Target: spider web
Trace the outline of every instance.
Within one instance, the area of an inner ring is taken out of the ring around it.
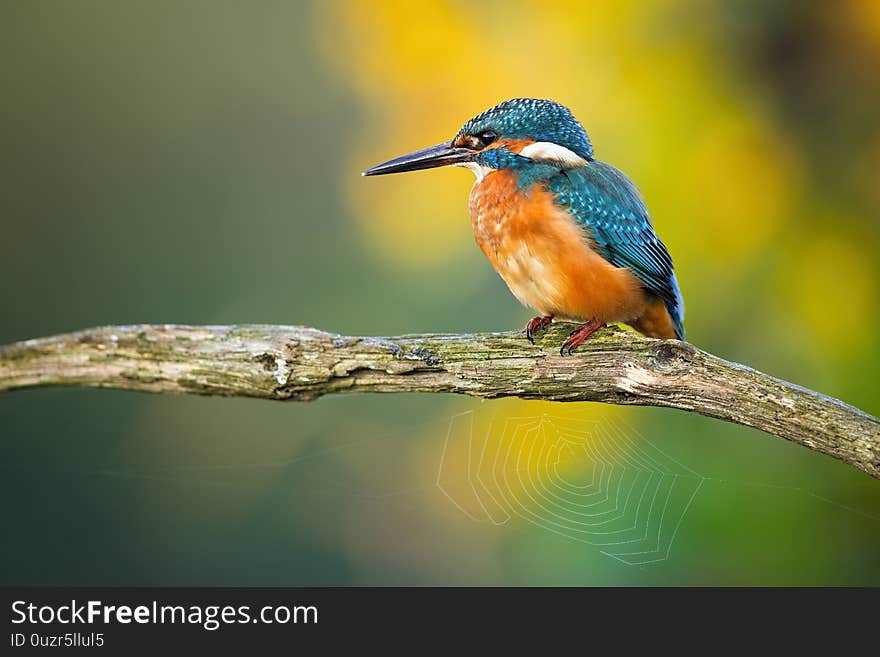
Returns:
[[[641,566],[668,560],[680,525],[706,478],[678,461],[632,429],[609,419],[597,421],[573,419],[549,415],[509,417],[499,423],[493,419],[485,431],[476,430],[473,410],[451,418],[438,470],[436,485],[461,512],[474,521],[505,525],[515,518],[566,538],[593,546],[602,554],[628,565]]]
[[[314,437],[291,442],[287,431],[272,426],[252,442],[226,441],[219,452],[215,434],[234,435],[251,431],[259,416],[247,417],[233,410],[192,428],[187,417],[152,411],[132,431],[132,453],[53,465],[7,462],[0,464],[0,472],[31,473],[33,477],[96,477],[120,480],[118,494],[144,501],[145,523],[159,523],[150,513],[163,508],[169,496],[176,501],[171,519],[204,524],[234,522],[260,512],[265,501],[289,514],[298,528],[334,533],[334,540],[351,540],[352,550],[369,556],[374,547],[348,528],[385,536],[406,536],[403,526],[429,532],[448,530],[450,521],[460,527],[462,515],[474,522],[475,532],[462,540],[486,540],[502,526],[512,530],[527,527],[579,544],[631,568],[660,568],[678,554],[677,539],[692,510],[699,493],[703,513],[712,505],[760,504],[768,512],[788,513],[793,503],[804,513],[822,512],[823,522],[838,522],[850,532],[865,532],[856,547],[875,537],[879,516],[863,503],[841,504],[836,493],[814,488],[813,481],[741,481],[736,470],[716,458],[706,475],[676,460],[615,415],[596,421],[583,417],[583,408],[554,410],[552,403],[528,405],[539,413],[547,407],[548,414],[519,415],[510,408],[524,408],[517,403],[479,403],[445,420],[388,428],[377,422],[365,428],[361,415],[347,419],[341,430],[332,420],[313,429]],[[768,543],[765,548],[782,559],[784,548]],[[165,519],[150,531],[171,525]],[[433,555],[439,564],[446,557]],[[139,489],[131,481],[143,481]]]

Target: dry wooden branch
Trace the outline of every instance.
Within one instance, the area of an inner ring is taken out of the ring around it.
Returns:
[[[507,396],[558,401],[586,401],[672,407],[757,428],[839,459],[880,479],[880,420],[847,404],[704,352],[687,343],[648,339],[620,329],[602,329],[572,356],[560,357],[558,347],[572,326],[556,323],[532,347],[520,333],[346,337],[304,327],[259,325],[219,326],[138,325],[97,328],[0,347],[0,390],[42,386],[69,385],[208,395],[245,396],[279,400],[313,400],[325,394],[345,392],[447,392],[490,398]]]

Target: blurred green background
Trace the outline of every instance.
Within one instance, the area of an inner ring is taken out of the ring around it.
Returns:
[[[880,238],[880,4],[876,2],[439,2],[40,2],[0,4],[0,217],[0,343],[104,324],[145,322],[306,324],[351,334],[518,329],[528,317],[474,246],[466,211],[471,174],[453,169],[364,181],[360,169],[452,136],[467,118],[510,96],[551,97],[571,107],[590,133],[599,157],[627,171],[639,185],[676,263],[686,300],[688,339],[707,350],[837,397],[878,415]],[[604,584],[880,584],[880,483],[834,460],[752,430],[674,411],[506,400],[486,403],[438,395],[338,396],[303,405],[89,390],[51,389],[1,395],[3,584],[159,585]]]

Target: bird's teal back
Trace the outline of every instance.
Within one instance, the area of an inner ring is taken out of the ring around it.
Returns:
[[[603,257],[616,266],[630,268],[650,293],[663,300],[672,319],[679,339],[684,339],[684,305],[669,253],[654,231],[648,211],[637,189],[627,176],[612,166],[594,159],[583,167],[564,170],[546,180],[546,185],[556,196],[558,203],[569,211],[575,219],[589,230]]]

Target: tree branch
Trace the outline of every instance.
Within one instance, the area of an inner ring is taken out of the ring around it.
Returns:
[[[245,396],[279,400],[311,401],[325,394],[347,392],[448,392],[487,398],[510,396],[533,399],[661,406],[676,408],[760,429],[843,461],[880,479],[880,420],[847,404],[704,352],[689,344],[649,339],[618,329],[602,329],[572,356],[560,357],[558,347],[572,326],[556,323],[531,346],[520,333],[445,335],[416,335],[382,338],[338,336],[311,328],[261,325],[217,326],[140,325],[97,328],[0,347],[0,390],[43,386],[70,385],[206,395]]]

